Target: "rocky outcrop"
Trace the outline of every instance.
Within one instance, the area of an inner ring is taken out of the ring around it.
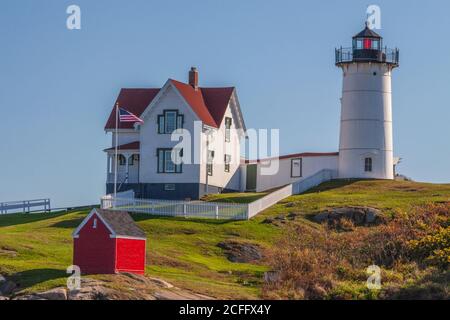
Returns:
[[[327,223],[330,225],[337,225],[341,220],[345,219],[350,221],[356,226],[364,226],[377,225],[384,222],[384,217],[379,209],[367,207],[350,206],[352,207],[345,207],[329,209],[314,216],[313,220],[319,223]]]
[[[263,258],[261,247],[255,244],[246,243],[234,241],[223,241],[218,244],[218,247],[223,249],[228,259],[232,262],[246,263],[255,261],[259,260]]]
[[[63,287],[56,288],[45,292],[26,294],[13,297],[14,300],[207,300],[212,298],[207,296],[180,289],[165,281],[160,279],[147,277],[133,274],[110,275],[108,279],[102,280],[87,278],[81,278],[81,288],[78,290],[68,290]]]

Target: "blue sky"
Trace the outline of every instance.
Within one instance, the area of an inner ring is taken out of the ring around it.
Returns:
[[[189,66],[199,67],[201,86],[236,86],[247,125],[254,128],[281,128],[281,153],[309,151],[338,151],[339,103],[341,87],[341,71],[334,66],[334,48],[341,45],[350,46],[352,36],[363,28],[367,4],[378,4],[382,11],[382,33],[386,45],[401,49],[401,67],[395,71],[393,79],[394,144],[396,154],[404,159],[398,171],[420,181],[450,182],[450,44],[448,40],[450,29],[450,3],[446,1],[269,1],[239,0],[215,1],[198,0],[162,1],[135,0],[131,1],[81,0],[3,0],[0,6],[0,104],[2,119],[0,130],[0,201],[45,197],[50,197],[56,206],[96,203],[104,192],[106,158],[102,150],[110,144],[110,139],[102,130],[120,87],[160,87],[170,77],[186,82]],[[72,4],[80,5],[82,13],[82,29],[69,31],[66,27],[66,8]]]

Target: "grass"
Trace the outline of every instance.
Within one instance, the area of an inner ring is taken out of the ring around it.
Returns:
[[[245,204],[250,203],[259,199],[263,197],[269,193],[262,192],[258,193],[257,193],[246,192],[248,193],[232,193],[214,194],[208,195],[202,198],[203,201],[210,202],[221,202],[228,203]]]
[[[409,182],[383,181],[350,181],[330,181],[305,194],[290,197],[261,213],[250,221],[230,221],[158,217],[141,214],[132,215],[138,223],[148,234],[146,274],[152,276],[162,278],[181,288],[219,298],[233,298],[237,299],[260,298],[262,293],[263,273],[270,268],[265,260],[258,263],[231,263],[216,244],[225,240],[245,241],[257,244],[269,250],[274,248],[290,223],[314,225],[308,218],[309,214],[331,207],[353,205],[365,205],[378,208],[387,214],[395,214],[399,212],[407,212],[411,206],[424,203],[450,201],[450,185],[439,185]],[[0,273],[9,276],[19,284],[23,292],[46,290],[58,286],[65,285],[66,279],[65,269],[72,264],[72,242],[71,233],[87,214],[87,210],[64,213],[40,214],[17,214],[0,216]],[[265,195],[261,193],[213,195],[206,197],[205,201],[220,201],[232,203],[248,203]],[[291,212],[301,213],[301,218],[292,222],[288,221],[286,226],[278,226],[261,222],[267,218],[285,215]]]

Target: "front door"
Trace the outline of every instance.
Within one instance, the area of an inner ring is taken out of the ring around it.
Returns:
[[[257,164],[247,165],[246,189],[248,191],[256,191],[257,175]]]

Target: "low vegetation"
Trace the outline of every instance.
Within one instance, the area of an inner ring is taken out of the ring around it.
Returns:
[[[316,299],[331,298],[338,299],[405,298],[428,299],[450,299],[450,274],[448,269],[450,265],[450,203],[424,205],[413,209],[407,214],[397,214],[384,224],[373,227],[352,227],[345,230],[341,228],[335,229],[327,225],[317,228],[302,224],[291,226],[286,234],[280,242],[277,250],[272,251],[271,264],[277,276],[275,280],[265,285],[265,296],[271,298],[301,298]],[[366,268],[374,264],[381,268],[381,277],[382,285],[380,290],[369,290],[366,285]],[[425,281],[430,277],[434,277],[441,281]],[[347,225],[353,222],[347,221]]]
[[[450,185],[443,185],[390,181],[350,181],[328,182],[304,194],[287,198],[249,221],[230,221],[156,217],[142,214],[134,215],[135,220],[148,233],[147,275],[164,279],[183,289],[218,298],[350,299],[419,298],[449,298],[449,219]],[[72,262],[72,244],[71,233],[89,211],[67,212],[69,213],[0,216],[0,273],[19,284],[18,293],[41,291],[66,284],[65,270]],[[385,218],[382,223],[372,226],[355,225],[352,221],[341,221],[338,226],[316,223],[312,217],[329,208],[342,208],[347,206],[364,206],[379,209]],[[241,203],[252,202],[263,194],[224,194],[207,197],[206,201],[223,201]],[[366,268],[374,263],[381,268],[381,290],[368,290]],[[231,262],[230,253],[239,255],[240,247],[259,259],[243,262]],[[111,281],[111,277],[97,275],[93,278]]]

